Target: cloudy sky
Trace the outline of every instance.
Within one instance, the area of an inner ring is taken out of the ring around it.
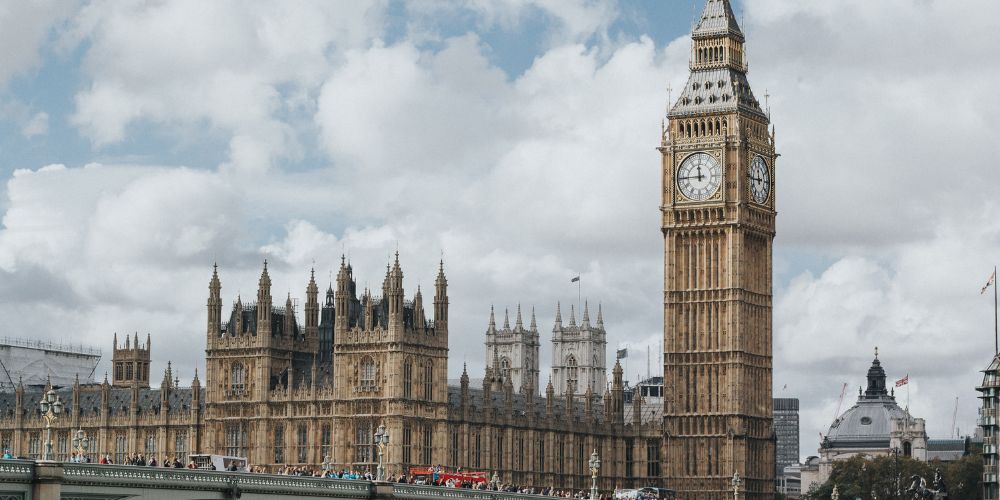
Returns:
[[[398,247],[408,289],[430,286],[443,251],[451,293],[451,377],[467,362],[474,378],[483,372],[482,341],[490,306],[535,308],[546,340],[557,301],[577,302],[576,274],[582,276],[582,296],[604,307],[610,347],[630,345],[628,379],[646,375],[646,349],[651,346],[654,375],[662,329],[662,241],[658,226],[659,134],[669,87],[680,89],[686,79],[691,24],[701,0],[567,0],[558,2],[470,0],[463,2],[5,2],[0,5],[0,161],[3,225],[0,231],[0,308],[7,335],[100,346],[109,356],[112,332],[152,334],[156,374],[172,359],[185,382],[204,361],[205,303],[212,262],[219,262],[225,302],[254,293],[263,258],[270,261],[275,295],[301,298],[313,264],[324,286],[342,251],[350,254],[360,286],[380,287],[387,256]],[[833,418],[842,383],[848,384],[845,408],[853,402],[876,344],[891,379],[910,374],[910,406],[936,438],[950,437],[956,396],[960,432],[972,431],[976,406],[974,387],[993,347],[991,297],[978,294],[995,263],[1000,242],[995,117],[1000,109],[994,26],[1000,3],[984,0],[841,0],[833,2],[749,0],[734,3],[748,37],[750,80],[758,97],[768,94],[778,143],[778,234],[775,242],[774,395],[801,398],[802,456],[810,455]]]

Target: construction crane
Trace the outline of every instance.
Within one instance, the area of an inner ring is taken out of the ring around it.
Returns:
[[[839,398],[838,404],[835,412],[833,421],[835,422],[839,416],[845,395],[846,389],[848,384],[845,382],[843,384],[841,392]]]
[[[956,427],[958,407],[959,398],[957,395],[955,398],[955,405],[954,409],[951,430],[952,428],[952,434],[953,438],[958,438],[956,431]]]

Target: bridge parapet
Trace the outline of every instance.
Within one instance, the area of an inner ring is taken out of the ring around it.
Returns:
[[[248,473],[134,466],[43,462],[23,460],[0,460],[0,500],[8,499],[59,500],[69,498],[131,498],[183,500],[188,498],[255,499],[288,499],[306,497],[318,497],[354,500],[533,500],[548,498],[537,495],[391,483],[376,483],[371,481]]]

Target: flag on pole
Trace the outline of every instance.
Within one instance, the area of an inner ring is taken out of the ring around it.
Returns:
[[[900,387],[908,384],[908,373],[907,375],[903,377],[903,378],[896,381],[895,384],[896,387]]]
[[[996,272],[994,269],[994,271],[988,279],[986,283],[982,288],[981,291],[981,295],[985,293],[985,292],[989,287],[995,283]]]
[[[616,352],[616,359],[622,359],[627,357],[627,348],[622,348],[624,349],[618,349]]]
[[[571,279],[571,282],[578,282],[580,281],[580,277],[579,275]]]

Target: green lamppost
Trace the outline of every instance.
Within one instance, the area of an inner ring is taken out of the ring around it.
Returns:
[[[590,457],[589,464],[590,471],[592,475],[592,486],[590,496],[590,500],[597,500],[597,487],[596,482],[601,463],[600,459],[595,448]]]
[[[46,440],[43,460],[47,461],[51,459],[52,446],[51,435],[51,425],[63,411],[63,404],[55,390],[50,389],[43,396],[40,402],[40,409],[42,414],[46,421]]]
[[[74,448],[77,453],[78,462],[85,463],[86,461],[86,455],[89,449],[90,444],[90,440],[82,429],[80,429],[75,433],[75,437],[71,440]]]
[[[376,476],[376,481],[382,481],[385,479],[383,463],[383,456],[384,450],[389,441],[389,434],[384,424],[380,424],[374,436],[374,440],[378,450],[378,464]]]

